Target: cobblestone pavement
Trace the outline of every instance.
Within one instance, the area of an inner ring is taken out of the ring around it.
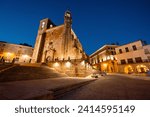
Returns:
[[[58,97],[59,94],[60,95],[64,92],[65,92],[72,89],[69,88],[72,88],[74,86],[80,87],[82,85],[80,84],[85,84],[85,82],[90,82],[95,80],[96,79],[82,78],[78,78],[65,77],[61,78],[50,78],[46,79],[28,80],[21,81],[7,82],[0,82],[0,100],[4,99],[7,100],[9,99],[14,100],[34,99],[54,99],[54,98],[56,95],[53,94],[56,92]],[[59,92],[60,91],[62,92]]]
[[[95,81],[87,85],[73,91],[70,91],[72,92],[66,94],[60,98],[58,99],[65,100],[102,100],[111,100],[109,99],[118,100],[125,100],[150,99],[150,81],[148,80],[136,79],[127,77],[127,76],[109,75],[108,76],[102,77]]]
[[[20,66],[16,66],[0,73],[0,99],[54,99],[54,92],[58,93],[57,94],[57,95],[72,89],[72,87],[79,86],[80,86],[88,82],[94,81],[96,79],[84,78],[75,78],[69,77],[65,74],[61,73],[59,73],[53,69],[50,68],[46,66],[42,65],[43,66]]]
[[[59,73],[56,71],[45,66],[39,67],[23,66],[16,66],[12,68],[1,73],[0,74],[0,82],[16,81],[25,80],[29,80],[40,79],[55,78],[66,77],[68,76],[62,73]]]

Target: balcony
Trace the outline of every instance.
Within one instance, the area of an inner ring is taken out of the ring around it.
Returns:
[[[137,50],[129,49],[128,48],[128,52],[125,51],[125,48],[120,49],[123,51],[121,53],[118,51],[120,50],[116,51],[116,55],[126,53],[131,52],[137,51],[143,49],[143,47],[137,47]]]
[[[129,62],[125,61],[127,62],[120,64],[122,63],[117,63],[121,65],[127,64],[131,64],[140,63],[149,63],[150,61],[150,59],[143,59],[140,61],[133,61],[133,63]]]

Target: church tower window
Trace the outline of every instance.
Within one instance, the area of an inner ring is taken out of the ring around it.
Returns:
[[[42,27],[41,25],[42,29],[45,27],[45,22],[42,22]]]

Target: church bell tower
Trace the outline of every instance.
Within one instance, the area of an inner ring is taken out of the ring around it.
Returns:
[[[70,51],[69,53],[71,42],[71,35],[72,23],[72,19],[71,12],[67,10],[65,13],[64,18],[64,38],[63,42],[64,40],[63,45],[63,49],[64,53],[63,51],[64,59],[68,59],[70,56],[69,55]]]
[[[50,21],[47,17],[46,19],[41,20],[40,23],[37,36],[36,41],[34,48],[34,49],[32,57],[32,61],[30,62],[35,63],[40,63],[42,59],[43,50],[45,41],[45,35],[46,33],[44,32],[48,29],[51,22]]]
[[[66,11],[65,14],[64,19],[64,23],[67,28],[71,27],[69,28],[71,28],[72,23],[72,19],[71,12],[70,11]]]

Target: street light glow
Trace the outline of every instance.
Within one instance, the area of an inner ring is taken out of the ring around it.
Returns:
[[[70,68],[71,67],[71,63],[70,62],[66,62],[66,64],[65,64],[67,68]]]
[[[85,65],[85,61],[82,61],[81,64],[83,67]]]
[[[105,63],[102,65],[106,68],[107,67],[107,63]]]
[[[27,55],[22,55],[23,58],[26,59],[30,56]]]
[[[59,63],[57,62],[52,65],[55,67],[59,67]]]
[[[7,56],[10,56],[12,54],[9,52],[8,51]]]

